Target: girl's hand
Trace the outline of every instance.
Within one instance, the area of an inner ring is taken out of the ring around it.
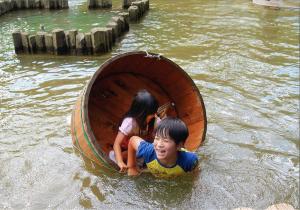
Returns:
[[[119,172],[123,173],[126,172],[127,168],[127,165],[123,162],[118,162],[118,165],[120,169]]]
[[[162,119],[158,116],[155,114],[155,119],[154,130],[156,128],[161,121]]]
[[[127,170],[128,176],[135,176],[139,175],[139,171],[135,168],[137,167],[135,167],[128,168],[128,172]]]

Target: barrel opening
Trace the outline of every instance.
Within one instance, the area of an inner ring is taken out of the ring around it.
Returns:
[[[107,155],[111,149],[118,131],[118,128],[124,115],[128,110],[134,96],[139,90],[143,89],[147,90],[156,97],[160,105],[172,101],[165,92],[163,88],[148,78],[134,73],[118,73],[96,80],[95,84],[92,88],[90,93],[88,106],[89,112],[89,116],[91,128],[100,146]],[[176,113],[172,115],[176,117]]]
[[[139,90],[143,89],[147,90],[156,97],[160,105],[171,102],[175,103],[175,109],[169,115],[178,117],[184,121],[188,127],[190,134],[185,144],[186,148],[191,151],[195,151],[201,144],[205,138],[206,130],[206,114],[203,100],[197,87],[187,73],[176,64],[165,57],[143,52],[129,52],[114,57],[104,63],[95,73],[82,93],[75,106],[72,119],[73,141],[88,158],[93,160],[100,165],[109,165],[118,170],[118,166],[108,158],[108,154],[112,147],[117,134],[119,125],[124,115],[129,109],[133,97]]]

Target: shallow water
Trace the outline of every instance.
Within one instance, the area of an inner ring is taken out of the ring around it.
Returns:
[[[276,10],[252,4],[251,1],[234,0],[226,1],[190,0],[182,2],[167,0],[151,1],[149,13],[137,24],[131,24],[131,29],[114,48],[112,52],[102,56],[88,57],[37,55],[26,55],[16,56],[13,49],[11,33],[15,28],[35,32],[42,23],[48,31],[54,28],[77,28],[84,32],[95,26],[104,25],[120,9],[121,1],[113,1],[113,10],[99,10],[87,11],[84,0],[69,0],[70,9],[59,11],[33,11],[11,12],[0,17],[0,126],[0,209],[81,209],[85,208],[104,209],[122,208],[127,209],[169,209],[230,209],[243,206],[262,209],[272,204],[286,202],[299,209],[299,27],[299,9],[286,9]],[[195,177],[183,177],[173,180],[158,180],[149,175],[132,178],[96,168],[87,161],[83,161],[73,149],[69,124],[72,108],[81,91],[91,76],[104,61],[118,54],[135,50],[145,50],[161,54],[177,63],[187,71],[199,88],[205,102],[208,122],[208,129],[205,143],[197,152],[200,159],[201,172]]]

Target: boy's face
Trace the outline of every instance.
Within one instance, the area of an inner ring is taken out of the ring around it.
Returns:
[[[164,138],[156,135],[153,143],[157,158],[160,160],[168,161],[171,157],[172,158],[177,155],[177,151],[178,147],[174,141],[168,138]]]

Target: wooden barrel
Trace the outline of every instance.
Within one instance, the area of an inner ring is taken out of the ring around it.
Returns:
[[[180,118],[187,124],[190,134],[185,144],[186,148],[191,151],[195,151],[205,139],[207,124],[205,108],[202,97],[198,89],[188,74],[172,61],[162,56],[154,54],[149,54],[145,52],[129,52],[117,56],[105,62],[94,74],[80,95],[75,105],[72,115],[72,121],[71,125],[73,144],[84,155],[101,166],[105,166],[119,170],[118,166],[108,158],[108,154],[112,147],[113,143],[118,131],[118,127],[123,115],[128,111],[133,97],[138,90],[145,89],[157,98],[160,106],[168,102],[175,102],[175,107],[172,115]]]

